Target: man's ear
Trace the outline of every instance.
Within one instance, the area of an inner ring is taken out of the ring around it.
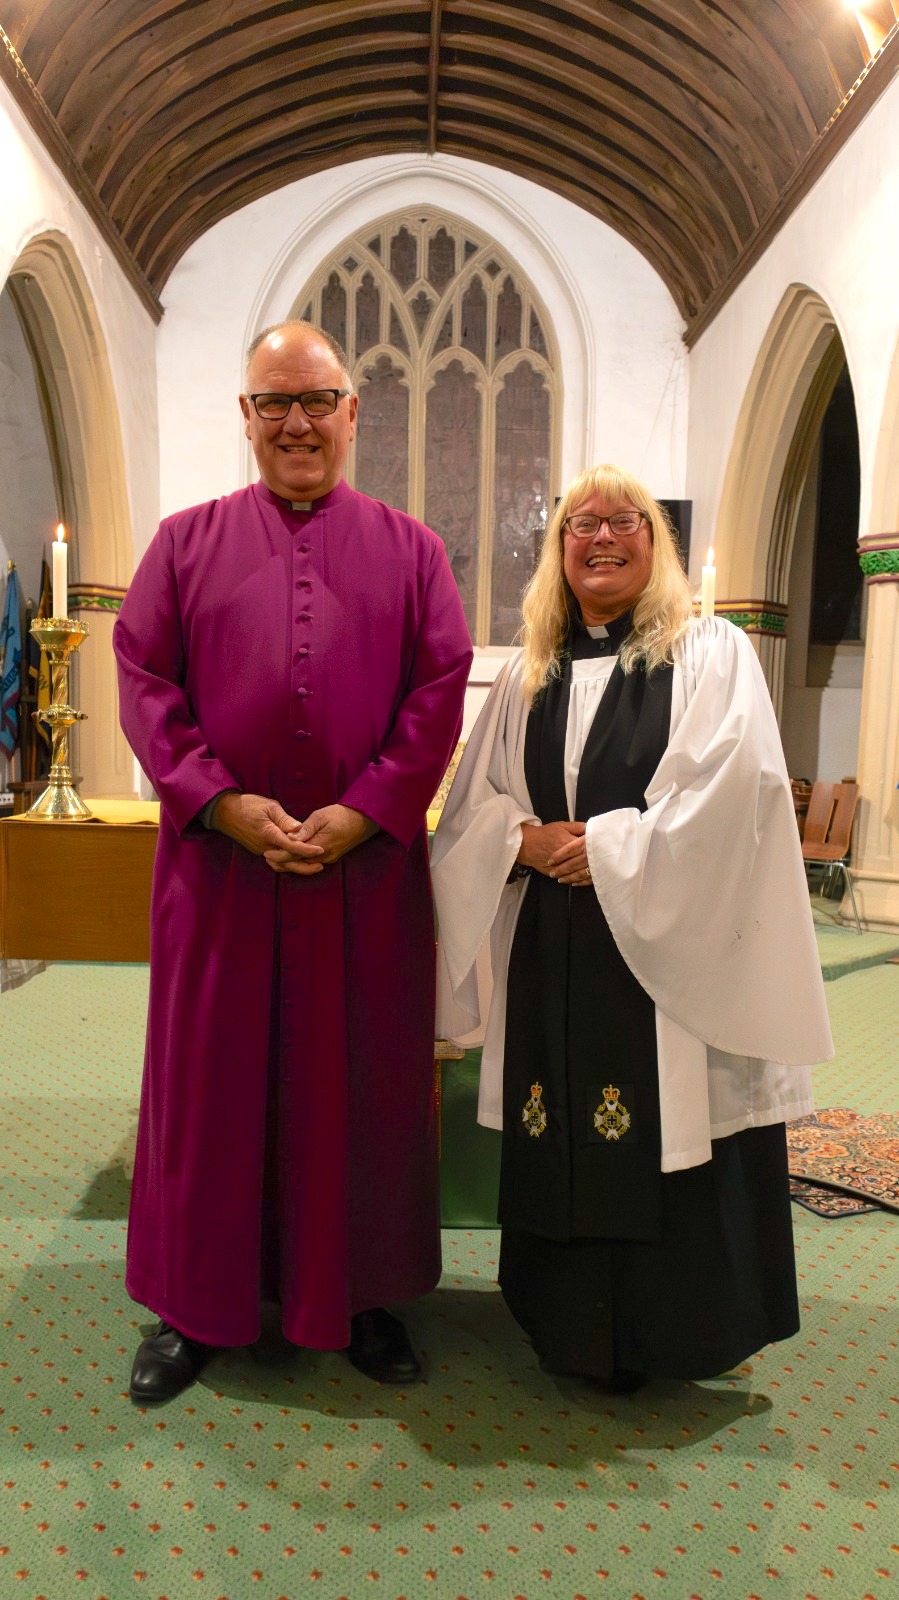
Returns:
[[[250,409],[251,403],[247,395],[241,393],[238,398],[245,425],[245,435],[249,440],[250,436]]]
[[[350,440],[354,439],[356,435],[358,406],[359,400],[358,394],[354,393],[349,398],[348,403],[350,415]]]

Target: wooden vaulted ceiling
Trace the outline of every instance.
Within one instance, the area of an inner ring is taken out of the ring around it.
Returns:
[[[303,175],[382,153],[435,151],[493,163],[567,196],[626,236],[659,271],[693,330],[705,323],[796,198],[823,168],[845,128],[899,64],[895,0],[866,0],[877,30],[866,34],[844,0],[558,0],[115,0],[0,0],[4,77],[141,282],[146,300],[158,297],[178,258],[208,227],[247,202]]]

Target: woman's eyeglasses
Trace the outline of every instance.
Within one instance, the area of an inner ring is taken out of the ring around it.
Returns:
[[[612,533],[617,536],[626,537],[635,534],[643,522],[649,520],[645,513],[635,511],[617,513],[609,517],[600,517],[595,515],[574,513],[563,520],[563,524],[576,539],[587,539],[595,537],[604,523],[608,525]]]

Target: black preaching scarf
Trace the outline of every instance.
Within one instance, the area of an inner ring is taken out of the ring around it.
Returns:
[[[508,1227],[558,1240],[573,1238],[655,1239],[660,1234],[661,1145],[654,1005],[620,956],[592,886],[569,888],[537,872],[531,878],[519,918],[510,959],[504,1073],[504,1131],[500,1218]],[[599,705],[582,754],[576,795],[578,821],[625,806],[645,810],[645,793],[669,740],[672,668],[660,668],[648,678],[641,667],[626,675],[616,663]],[[610,624],[605,638],[594,639],[578,624],[571,633],[560,678],[551,681],[537,698],[527,721],[525,775],[535,812],[545,821],[567,819],[564,761],[572,660],[616,654],[631,627],[630,614]]]

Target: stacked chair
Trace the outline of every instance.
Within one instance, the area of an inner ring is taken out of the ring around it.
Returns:
[[[803,858],[807,864],[826,867],[825,890],[829,885],[836,871],[841,871],[845,888],[849,894],[858,934],[862,932],[848,865],[851,831],[857,805],[859,792],[857,783],[849,781],[834,783],[820,781],[814,783],[806,801],[803,795],[804,818],[800,817],[797,790],[808,786],[793,784],[794,801],[801,833]]]

